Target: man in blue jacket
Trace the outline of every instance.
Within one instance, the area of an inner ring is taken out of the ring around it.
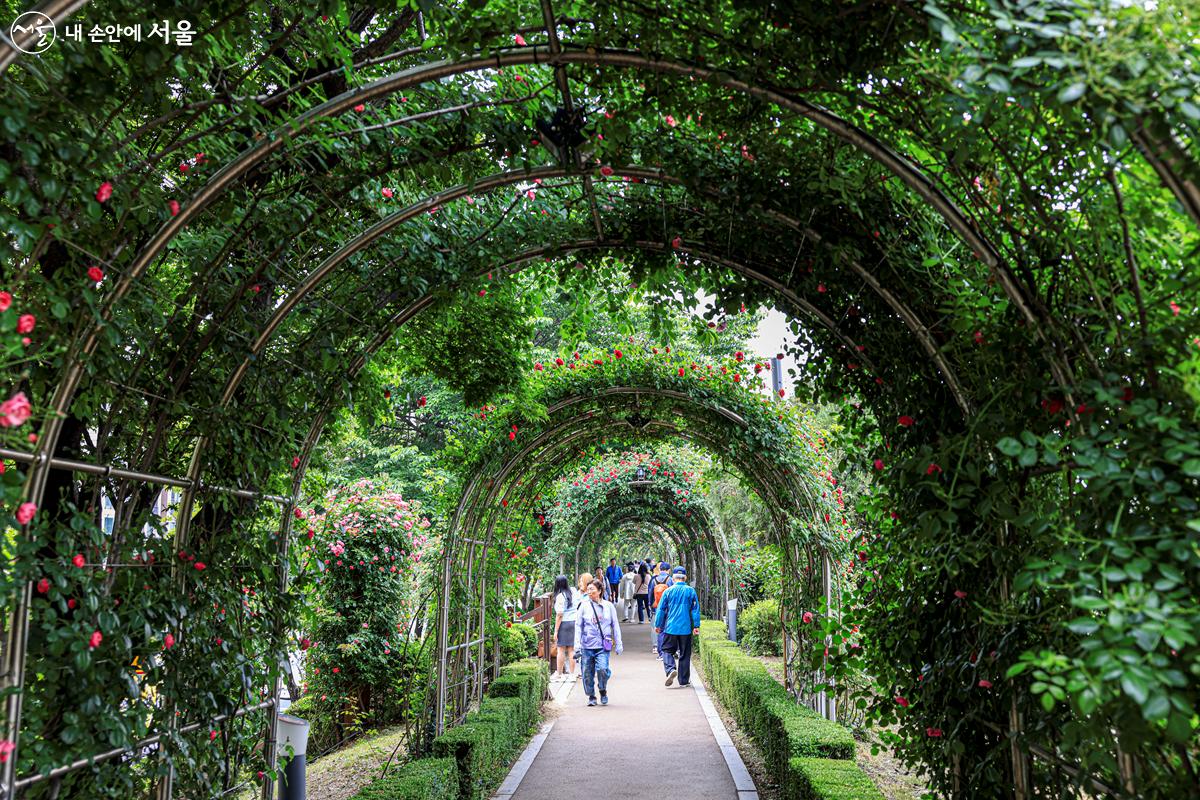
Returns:
[[[615,603],[619,601],[619,595],[618,591],[623,572],[620,566],[617,566],[616,558],[612,558],[609,565],[605,571],[605,575],[609,588],[609,599]]]
[[[662,633],[660,652],[666,672],[665,685],[670,687],[678,674],[680,687],[690,685],[690,662],[694,635],[698,635],[701,617],[697,593],[686,581],[686,570],[680,566],[673,570],[674,584],[662,594],[655,618],[655,630]]]

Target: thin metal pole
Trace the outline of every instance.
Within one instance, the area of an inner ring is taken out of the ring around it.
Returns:
[[[83,758],[41,774],[27,776],[16,781],[13,788],[15,792],[44,781],[61,777],[77,770],[97,764],[128,753],[136,753],[153,744],[160,742],[165,734],[160,733],[140,741],[129,747],[117,748],[95,755]],[[258,704],[241,708],[229,714],[219,715],[206,721],[191,723],[179,729],[178,734],[184,734],[231,719],[274,705],[275,700],[269,700]]]
[[[47,460],[49,468],[68,470],[81,473],[149,483],[186,489],[193,484],[186,478],[178,478],[109,466],[71,459],[54,457]],[[198,489],[236,496],[243,499],[262,499],[285,505],[289,502],[288,498],[276,495],[271,495],[250,490],[229,488],[215,485],[200,485]],[[39,455],[11,449],[0,447],[0,459],[12,460],[21,463],[33,464],[39,459]]]

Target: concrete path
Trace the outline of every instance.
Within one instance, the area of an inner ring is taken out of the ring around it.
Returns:
[[[495,800],[644,800],[648,794],[679,800],[758,800],[753,783],[694,669],[690,687],[665,687],[662,665],[650,651],[650,625],[622,624],[626,652],[612,660],[608,706],[587,707],[581,681],[565,683],[552,682],[553,705],[560,713],[543,726],[494,796]]]

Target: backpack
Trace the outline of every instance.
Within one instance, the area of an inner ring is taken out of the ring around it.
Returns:
[[[662,595],[669,587],[665,581],[661,582],[657,581],[654,587],[653,602],[653,607],[657,609]]]

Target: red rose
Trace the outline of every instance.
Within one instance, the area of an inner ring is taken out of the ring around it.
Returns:
[[[358,104],[353,107],[354,112],[362,113],[365,109],[365,104]]]
[[[915,421],[911,416],[903,415],[898,418],[898,424],[904,427],[909,427],[913,425]]]
[[[600,168],[600,174],[606,177],[613,175],[614,171],[612,167],[605,165]]]
[[[86,562],[85,557],[81,554],[77,554],[72,558],[72,562],[75,567],[80,568],[84,567]]]
[[[42,578],[37,585],[37,590],[39,594],[44,594],[48,593],[49,588],[50,584],[47,578]]]
[[[103,637],[100,631],[96,630],[91,635],[89,639],[89,648],[94,649],[99,646],[102,641]]]
[[[113,186],[111,182],[105,181],[98,188],[95,194],[96,200],[101,203],[107,202],[111,197],[113,193]]]
[[[7,311],[12,306],[12,294],[6,291],[0,291],[0,313]]]
[[[96,283],[101,282],[104,278],[104,272],[97,266],[91,266],[87,271],[87,275],[91,281]]]
[[[198,571],[203,571],[206,567],[206,563],[198,561],[193,564],[194,568]]]
[[[897,704],[905,708],[909,707],[909,701],[905,697],[901,696],[894,697],[894,699]]]
[[[167,633],[163,639],[163,645],[164,649],[169,649],[174,646],[175,642],[175,638],[172,633]]]
[[[21,334],[26,334],[32,332],[36,324],[36,317],[31,314],[25,314],[18,317],[17,332]]]

